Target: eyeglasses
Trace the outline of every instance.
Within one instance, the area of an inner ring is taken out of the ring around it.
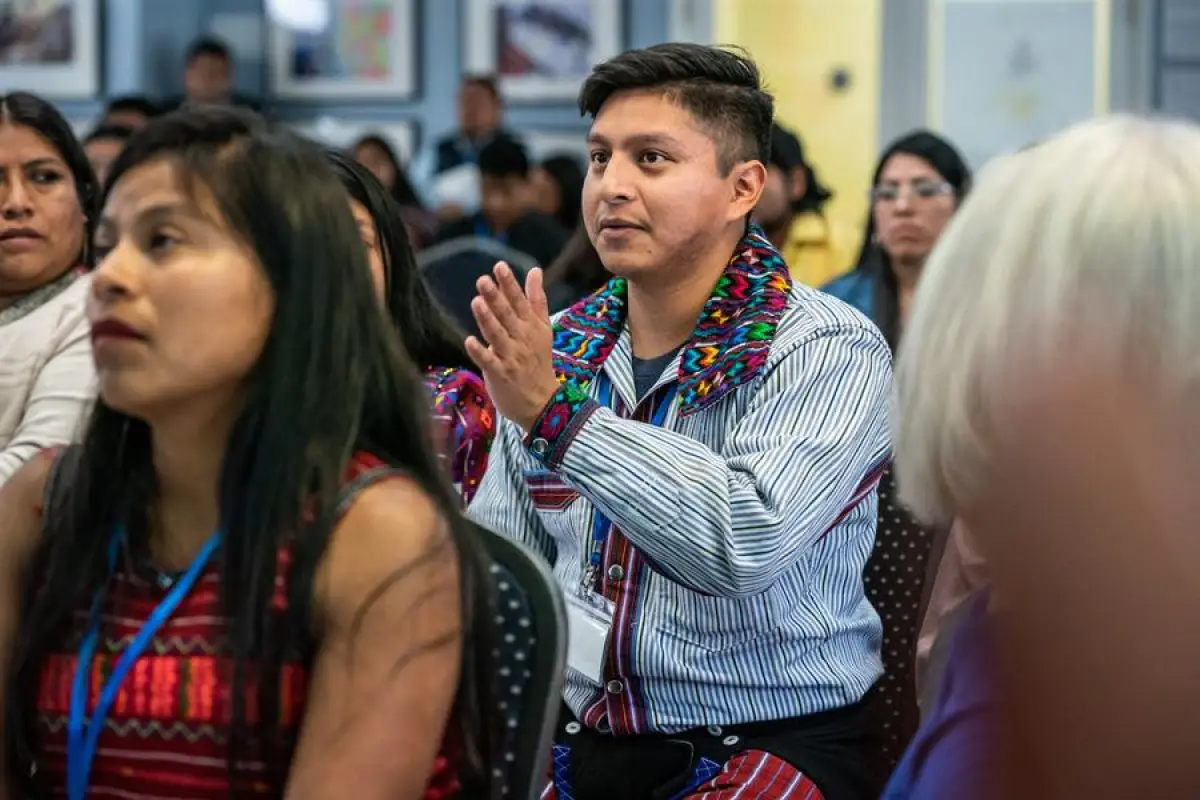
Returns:
[[[913,197],[919,199],[925,200],[954,193],[953,186],[947,182],[924,179],[918,179],[907,184]],[[905,184],[891,183],[885,183],[874,186],[870,195],[872,202],[893,202],[898,200]]]

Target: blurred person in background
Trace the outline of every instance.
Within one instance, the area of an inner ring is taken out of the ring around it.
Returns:
[[[158,115],[159,111],[158,107],[144,96],[130,95],[112,99],[108,103],[97,127],[105,127],[109,126],[136,129],[141,127]]]
[[[849,256],[846,252],[845,232],[835,231],[822,209],[833,193],[820,183],[813,168],[805,158],[801,142],[795,134],[776,123],[772,126],[771,151],[767,184],[752,217],[787,260],[793,279],[809,286],[818,287],[849,269]]]
[[[88,134],[83,144],[87,157],[99,184],[103,185],[107,178],[109,168],[134,132],[134,128],[115,125],[101,125]]]
[[[338,152],[327,152],[332,166],[351,198],[351,208],[364,243],[375,287],[409,355],[424,372],[434,401],[434,414],[448,427],[443,445],[450,461],[451,476],[465,503],[469,503],[483,476],[498,420],[483,383],[462,342],[466,338],[432,296],[418,269],[395,200],[380,182],[362,165]]]
[[[439,232],[438,241],[446,241],[465,236],[477,236],[494,240],[531,257],[541,266],[548,265],[559,255],[569,236],[555,218],[536,211],[529,158],[524,146],[513,139],[499,138],[488,143],[479,151],[478,164],[481,177],[482,200],[480,213],[446,224]]]
[[[534,168],[532,175],[532,185],[535,209],[542,214],[555,218],[563,230],[571,233],[579,227],[581,220],[581,201],[585,172],[585,166],[578,157],[568,153],[562,153],[546,158]]]
[[[889,145],[881,156],[872,180],[871,209],[855,269],[825,285],[823,289],[855,307],[876,322],[890,342],[895,345],[926,259],[970,186],[971,176],[969,168],[959,151],[949,142],[936,134],[922,130],[905,135]]]
[[[235,62],[232,51],[226,43],[214,37],[203,37],[193,42],[187,51],[183,78],[184,94],[165,103],[164,111],[174,110],[185,105],[228,105],[248,108],[255,111],[261,111],[261,104],[253,98],[237,93],[234,89]]]
[[[91,262],[90,239],[100,189],[83,150],[69,124],[49,102],[31,94],[17,92],[0,96],[0,484],[8,479],[41,449],[73,440],[94,397],[95,384],[85,307],[90,279],[86,274]]]
[[[1119,116],[1093,120],[991,164],[939,242],[921,280],[898,358],[896,467],[903,500],[925,521],[945,523],[961,517],[988,559],[992,583],[973,597],[954,628],[935,702],[885,796],[891,798],[1178,798],[1198,796],[1200,773],[1194,754],[1200,731],[1200,694],[1195,675],[1200,643],[1190,622],[1200,611],[1200,588],[1192,567],[1200,557],[1200,508],[1193,490],[1200,466],[1196,353],[1200,346],[1200,228],[1200,129],[1190,123]]]
[[[402,219],[407,229],[409,242],[413,248],[419,250],[435,238],[437,227],[437,216],[425,208],[410,179],[408,172],[392,144],[380,134],[367,134],[354,143],[350,149],[351,156],[360,164],[370,171],[389,193],[397,205]]]
[[[429,177],[419,183],[428,186],[431,193],[437,200],[435,204],[439,219],[455,220],[478,210],[480,197],[456,191],[452,197],[442,198],[438,188],[441,181],[452,173],[477,165],[481,148],[495,140],[519,141],[518,137],[503,127],[504,105],[496,78],[488,75],[473,75],[463,78],[458,95],[458,130],[436,140],[428,160],[414,174]]]

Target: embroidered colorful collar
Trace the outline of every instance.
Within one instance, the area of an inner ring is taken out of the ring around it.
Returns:
[[[739,244],[700,315],[692,335],[681,351],[678,379],[681,416],[700,410],[756,376],[763,368],[792,287],[786,264],[758,227],[753,225]],[[572,381],[584,388],[591,382],[614,347],[625,325],[627,281],[616,277],[600,291],[569,308],[557,319],[554,334],[554,364],[560,382]]]

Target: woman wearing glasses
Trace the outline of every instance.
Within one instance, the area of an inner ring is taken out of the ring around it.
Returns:
[[[876,322],[894,348],[909,302],[926,259],[969,188],[971,178],[969,168],[956,148],[946,140],[928,131],[916,131],[895,141],[886,148],[876,168],[872,185],[871,212],[855,270],[823,286],[825,291],[853,305]]]

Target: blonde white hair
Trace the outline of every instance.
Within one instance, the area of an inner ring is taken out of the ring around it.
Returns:
[[[943,524],[978,497],[988,479],[988,449],[1005,431],[1001,399],[1013,381],[1037,380],[1030,356],[1060,357],[1086,345],[1116,358],[1152,358],[1163,376],[1191,384],[1200,363],[1200,127],[1186,122],[1115,116],[1084,122],[1021,152],[999,158],[983,170],[974,189],[943,234],[926,264],[900,344],[896,373],[895,467],[902,500],[924,521]]]

